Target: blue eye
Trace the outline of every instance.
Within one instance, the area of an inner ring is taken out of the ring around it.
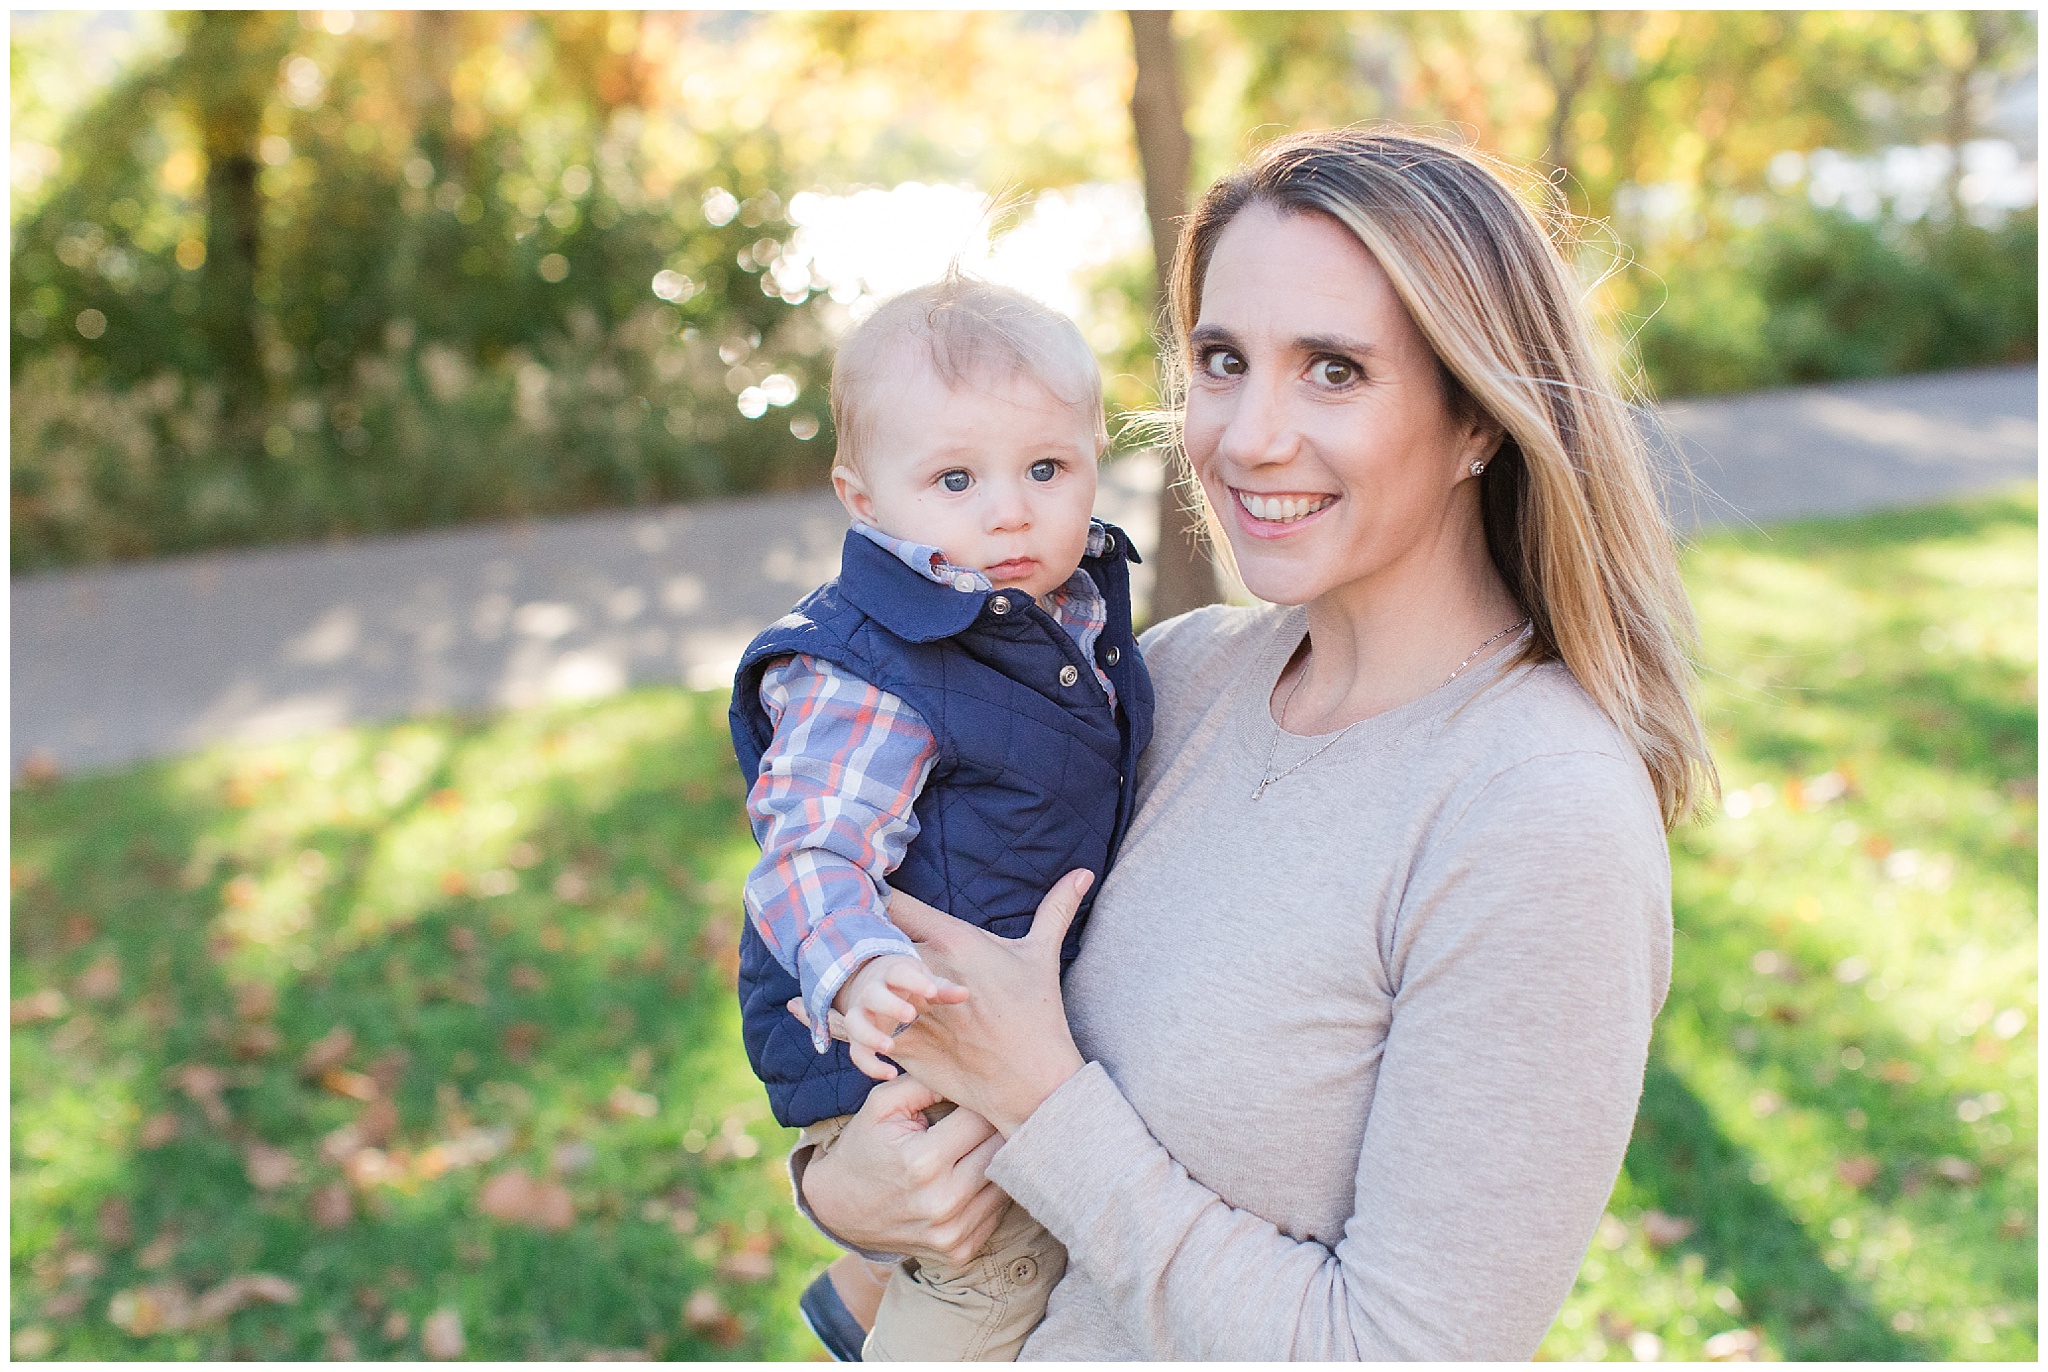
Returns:
[[[941,474],[940,482],[947,491],[956,493],[965,491],[972,482],[971,474],[963,470],[955,469]]]
[[[1042,483],[1049,482],[1057,476],[1059,471],[1059,464],[1052,460],[1048,459],[1036,462],[1028,469],[1028,475],[1033,481]]]

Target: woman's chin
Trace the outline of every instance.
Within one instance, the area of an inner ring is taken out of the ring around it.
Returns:
[[[1321,579],[1312,575],[1310,569],[1286,560],[1258,555],[1263,549],[1246,550],[1234,548],[1237,575],[1247,591],[1262,602],[1279,605],[1301,605],[1313,600],[1324,588]]]

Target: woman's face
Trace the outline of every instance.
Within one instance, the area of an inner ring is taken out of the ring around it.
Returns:
[[[1200,316],[1190,338],[1192,379],[1185,414],[1185,445],[1210,505],[1221,517],[1247,589],[1270,603],[1295,604],[1374,582],[1398,583],[1404,570],[1420,574],[1467,548],[1480,527],[1476,485],[1468,480],[1471,461],[1489,457],[1497,441],[1490,429],[1452,416],[1432,352],[1373,256],[1349,231],[1327,216],[1256,205],[1240,212],[1219,237],[1204,280]]]

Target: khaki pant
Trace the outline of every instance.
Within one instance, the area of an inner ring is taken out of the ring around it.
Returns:
[[[1015,1361],[1026,1339],[1042,1318],[1051,1292],[1065,1272],[1067,1257],[1063,1246],[1022,1208],[1011,1202],[983,1250],[962,1266],[904,1259],[890,1276],[873,1329],[863,1348],[862,1361]],[[840,1116],[806,1127],[797,1147],[813,1146],[820,1157],[832,1147],[850,1116]]]

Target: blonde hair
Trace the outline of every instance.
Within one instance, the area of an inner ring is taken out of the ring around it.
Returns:
[[[1204,275],[1223,228],[1250,205],[1326,216],[1347,228],[1373,254],[1436,355],[1453,411],[1491,420],[1505,435],[1481,480],[1482,521],[1491,558],[1534,628],[1517,661],[1560,660],[1634,746],[1649,771],[1667,827],[1682,821],[1719,788],[1694,701],[1690,650],[1697,636],[1643,432],[1598,352],[1576,278],[1536,210],[1515,192],[1506,172],[1467,148],[1398,131],[1352,129],[1290,136],[1265,147],[1249,164],[1210,187],[1184,223],[1169,290],[1168,403],[1177,412],[1187,396],[1187,336],[1199,318]],[[1549,219],[1561,220],[1554,192],[1537,182]]]
[[[948,389],[992,375],[1032,377],[1061,402],[1083,413],[1095,430],[1098,455],[1107,443],[1100,373],[1095,356],[1073,321],[1018,290],[971,278],[954,270],[939,281],[895,295],[847,333],[839,345],[831,377],[830,400],[837,444],[836,461],[859,470],[867,449],[872,446],[872,407],[884,401],[883,393],[908,348],[918,348]]]

